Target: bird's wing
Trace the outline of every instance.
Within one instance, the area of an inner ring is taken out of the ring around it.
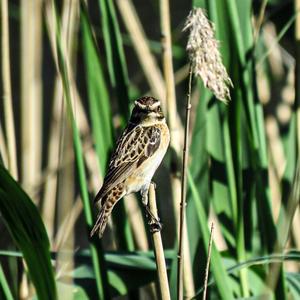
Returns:
[[[137,126],[130,130],[126,129],[120,138],[117,143],[116,149],[112,155],[107,174],[105,176],[103,185],[95,198],[95,202],[101,199],[113,188],[118,184],[124,181],[127,177],[131,175],[134,169],[141,165],[148,157],[152,156],[159,147],[161,138],[161,132],[159,128],[154,126],[145,127]]]

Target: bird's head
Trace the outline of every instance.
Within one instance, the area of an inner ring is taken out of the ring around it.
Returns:
[[[164,115],[161,109],[160,102],[160,101],[154,98],[149,96],[145,96],[140,98],[135,101],[135,105],[132,111],[130,122],[136,124],[140,124],[146,126],[150,126],[154,124],[160,123],[165,121]]]

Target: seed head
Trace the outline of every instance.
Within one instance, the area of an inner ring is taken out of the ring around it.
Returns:
[[[222,62],[219,50],[219,44],[215,37],[214,25],[207,18],[202,9],[198,8],[195,8],[189,12],[183,31],[190,30],[187,46],[186,48],[189,55],[191,65],[193,73],[201,78],[206,88],[209,88],[218,99],[225,102],[230,99],[229,86],[233,86],[232,82],[228,75],[226,70]]]

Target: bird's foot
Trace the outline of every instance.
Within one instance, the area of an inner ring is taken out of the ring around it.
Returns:
[[[159,220],[155,218],[156,219],[153,219],[148,222],[150,230],[151,233],[160,232],[162,229],[162,224]]]
[[[151,211],[148,205],[145,205],[146,212],[146,216],[148,220],[148,224],[150,228],[150,232],[153,233],[161,231],[162,227],[162,223],[161,223],[159,218],[156,218]]]

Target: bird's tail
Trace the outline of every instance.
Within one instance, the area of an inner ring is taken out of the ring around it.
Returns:
[[[99,213],[98,213],[96,222],[90,234],[91,238],[97,231],[100,239],[102,237],[108,221],[109,217],[110,216],[114,206],[117,202],[117,201],[123,197],[125,193],[123,187],[123,185],[119,185],[109,192],[105,197],[97,202],[102,204]]]
[[[96,222],[90,234],[91,238],[97,231],[100,239],[102,237],[108,221],[108,219],[111,213],[112,209],[112,207],[110,208],[107,207],[107,203],[105,203],[101,208],[99,213],[98,213]]]

